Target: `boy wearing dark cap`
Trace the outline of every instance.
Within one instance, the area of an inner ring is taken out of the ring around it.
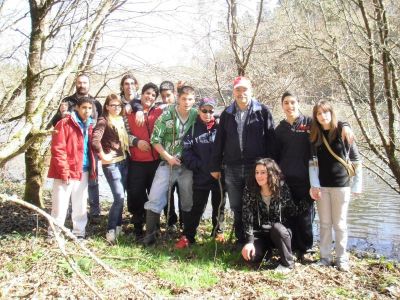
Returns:
[[[195,124],[189,130],[183,141],[184,145],[183,156],[183,160],[186,167],[193,171],[193,204],[189,219],[184,229],[183,236],[176,245],[177,248],[185,248],[191,243],[195,242],[196,231],[207,204],[209,194],[211,191],[212,211],[212,222],[213,226],[212,235],[218,242],[224,242],[223,227],[225,202],[224,191],[221,191],[217,180],[211,176],[208,166],[211,158],[211,153],[214,146],[215,138],[217,130],[217,124],[214,115],[214,110],[216,106],[216,101],[211,98],[204,98],[199,101],[198,116]]]

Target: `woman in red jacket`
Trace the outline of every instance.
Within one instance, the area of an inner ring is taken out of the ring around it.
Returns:
[[[119,96],[115,94],[109,94],[106,99],[103,110],[103,116],[99,118],[93,133],[93,138],[92,145],[101,160],[104,174],[110,186],[114,200],[109,213],[108,226],[106,238],[109,243],[114,243],[116,238],[121,232],[122,216],[125,194],[127,170],[126,157],[129,150],[129,145],[128,136],[122,115],[123,113],[123,104]]]

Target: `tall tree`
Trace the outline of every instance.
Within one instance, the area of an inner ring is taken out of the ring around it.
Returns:
[[[369,170],[400,194],[400,148],[399,131],[400,109],[399,86],[398,74],[400,65],[399,58],[399,29],[398,15],[393,12],[399,11],[400,6],[397,2],[380,0],[354,0],[350,1],[340,0],[335,1],[327,0],[310,1],[306,0],[297,1],[281,1],[293,34],[291,42],[296,49],[308,49],[318,58],[322,59],[327,67],[336,75],[335,79],[341,87],[345,98],[350,106],[363,138],[362,149],[365,165]]]
[[[226,0],[228,5],[227,24],[229,38],[232,51],[234,55],[237,68],[237,72],[240,77],[245,75],[247,66],[248,66],[253,49],[263,14],[263,0],[261,0],[258,10],[258,14],[255,27],[250,39],[243,36],[239,39],[240,32],[239,19],[237,13],[237,0]]]
[[[19,119],[23,125],[13,133],[8,142],[0,144],[0,166],[4,165],[7,161],[19,154],[25,152],[26,176],[25,200],[42,207],[42,181],[44,168],[43,163],[43,156],[44,152],[43,141],[49,133],[46,129],[48,118],[52,111],[47,110],[52,100],[56,97],[70,75],[80,71],[79,67],[84,68],[88,66],[96,48],[95,44],[101,26],[109,15],[127,1],[119,0],[102,0],[90,2],[79,0],[64,1],[54,0],[29,0],[29,6],[31,30],[29,37],[29,49],[27,57],[27,67],[25,76],[12,92],[8,95],[7,100],[18,96],[23,87],[25,87],[25,105],[23,113],[8,121],[14,121]],[[62,44],[66,46],[66,51],[60,53],[56,51],[56,44]],[[69,41],[66,45],[65,40]]]

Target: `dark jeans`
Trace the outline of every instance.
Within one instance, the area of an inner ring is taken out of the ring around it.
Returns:
[[[271,229],[268,233],[261,231],[254,231],[254,237],[255,255],[250,262],[255,263],[260,263],[268,251],[272,251],[272,248],[277,248],[280,256],[280,263],[285,266],[290,268],[294,266],[293,255],[292,257],[291,241],[292,235],[291,230],[280,223],[274,223]]]
[[[228,194],[230,205],[234,215],[234,223],[235,235],[239,243],[245,243],[245,237],[243,228],[242,215],[242,197],[247,178],[253,170],[253,165],[227,165],[225,168],[225,185]],[[254,174],[251,175],[254,176]]]
[[[205,190],[193,189],[193,204],[192,208],[190,212],[184,212],[185,216],[185,224],[183,233],[191,243],[195,243],[195,237],[198,225],[207,205],[210,190]],[[221,195],[219,189],[211,190],[212,199],[211,197],[212,205],[212,214],[213,234],[223,232],[224,226],[224,220],[225,196],[225,192],[221,202]],[[219,219],[218,216],[218,211],[219,212]]]
[[[178,205],[179,223],[181,228],[182,226],[182,219],[183,221],[179,192],[179,187],[177,183],[176,183],[172,186],[171,190],[171,194],[169,200],[168,198],[169,204],[169,216],[168,213],[168,204],[166,205],[164,209],[164,213],[166,217],[168,216],[169,217],[168,222],[168,226],[172,226],[178,222],[178,215],[176,214],[175,207],[175,203],[174,194],[176,190],[176,192],[178,196]]]
[[[148,194],[150,190],[154,177],[156,171],[159,164],[159,160],[150,162],[138,162],[129,160],[127,184],[127,200],[128,210],[132,215],[132,220],[135,226],[141,227],[145,222],[146,212],[144,208],[144,203],[148,201]]]
[[[117,228],[115,226],[121,226],[122,222],[122,215],[124,203],[125,190],[126,186],[127,170],[127,163],[125,160],[117,163],[107,164],[102,165],[104,174],[107,180],[112,192],[114,200],[109,213],[108,224],[108,230]]]
[[[96,172],[96,178],[92,179],[89,179],[88,188],[88,192],[89,212],[89,216],[96,216],[100,215],[101,209],[100,210],[99,195],[98,172],[98,158],[96,154],[95,156]]]
[[[314,204],[310,198],[309,202],[309,206],[305,207],[306,208],[301,209],[301,213],[297,216],[291,217],[289,221],[289,226],[292,230],[293,234],[292,246],[293,250],[298,250],[302,254],[306,253],[307,250],[312,248],[313,244],[313,229],[312,225],[315,217],[315,209]]]

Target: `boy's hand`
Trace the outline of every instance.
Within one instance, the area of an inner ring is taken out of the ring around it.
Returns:
[[[170,166],[175,166],[173,165],[180,166],[181,164],[181,160],[178,158],[174,156],[171,156],[171,157],[167,159],[167,161]]]
[[[221,172],[211,172],[211,174],[210,172],[211,176],[217,180],[219,180],[221,177]]]

